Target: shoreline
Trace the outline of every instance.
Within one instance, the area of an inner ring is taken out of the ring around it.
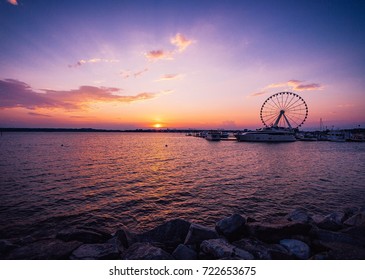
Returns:
[[[133,229],[121,228],[112,234],[99,229],[78,227],[64,229],[51,236],[46,236],[38,239],[31,236],[20,238],[0,239],[0,259],[7,260],[40,260],[87,259],[114,260],[118,259],[131,260],[209,260],[213,259],[268,260],[307,260],[346,259],[350,260],[365,259],[365,207],[360,208],[349,208],[331,213],[325,216],[312,215],[302,208],[296,209],[290,213],[269,223],[260,221],[238,214],[234,214],[216,222],[215,228],[211,228],[180,219],[173,219],[147,231],[133,233]]]

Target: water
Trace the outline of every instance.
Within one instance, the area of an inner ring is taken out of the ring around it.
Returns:
[[[265,143],[209,142],[203,139],[172,133],[64,133],[19,132],[15,133],[4,133],[0,140],[0,239],[38,233],[53,233],[61,229],[74,226],[88,226],[102,228],[114,232],[123,225],[135,231],[150,229],[170,219],[181,218],[212,227],[217,220],[233,213],[238,213],[262,220],[282,215],[298,207],[307,208],[311,213],[324,214],[347,207],[365,206],[365,143],[300,142],[275,144]]]

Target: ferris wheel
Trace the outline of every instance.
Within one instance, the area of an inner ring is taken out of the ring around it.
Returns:
[[[306,103],[303,98],[296,94],[291,92],[280,92],[273,95],[266,99],[261,108],[260,113],[260,117],[263,124],[267,127],[279,127],[298,128],[304,123],[307,118],[308,114],[308,108]]]

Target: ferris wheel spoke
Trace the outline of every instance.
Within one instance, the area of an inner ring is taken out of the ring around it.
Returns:
[[[305,105],[304,103],[301,103],[294,105],[287,109],[290,110],[300,107],[303,107],[304,109]]]
[[[290,106],[292,102],[295,97],[295,95],[291,95],[291,99],[289,101],[286,105],[286,109]]]

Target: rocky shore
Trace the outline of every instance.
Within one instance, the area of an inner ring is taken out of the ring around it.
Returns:
[[[239,214],[234,214],[217,222],[214,229],[179,219],[171,220],[147,232],[137,233],[125,228],[119,229],[113,234],[98,229],[84,228],[65,229],[50,237],[39,239],[28,237],[17,239],[0,240],[0,259],[20,260],[27,260],[36,259],[41,260],[54,259],[58,260],[67,259],[77,260],[82,259],[98,259],[109,260],[114,259],[137,260],[198,260],[221,259],[268,260],[272,259],[281,260],[296,259],[300,260],[349,259],[365,259],[365,208],[353,208],[335,212],[325,216],[312,215],[303,209],[298,209],[270,223],[257,221]]]

